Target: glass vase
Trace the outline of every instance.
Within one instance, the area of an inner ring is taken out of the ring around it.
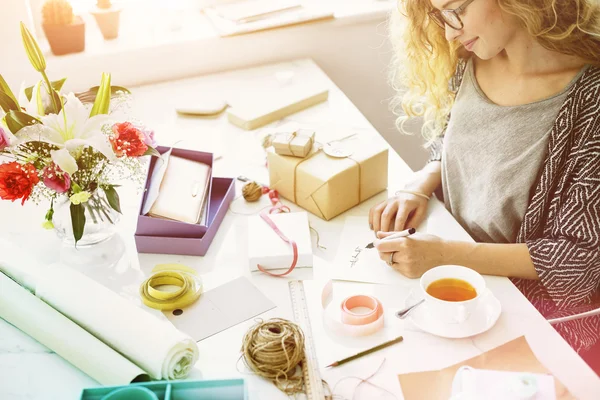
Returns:
[[[81,204],[84,210],[85,222],[83,234],[82,238],[76,243],[77,247],[91,246],[105,241],[113,236],[116,232],[116,225],[120,219],[120,214],[110,206],[103,190],[99,188],[92,193],[88,201]],[[75,241],[71,217],[70,200],[67,196],[62,196],[54,201],[54,212],[52,220],[56,234],[66,245],[75,246]]]

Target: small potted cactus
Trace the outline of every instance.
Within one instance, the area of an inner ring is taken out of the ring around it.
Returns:
[[[84,51],[85,47],[85,24],[81,18],[74,15],[72,7],[67,0],[47,0],[42,7],[42,26],[45,34],[48,40],[53,54],[58,55],[80,52]]]
[[[118,37],[120,20],[121,7],[112,4],[111,0],[97,0],[96,7],[91,12],[94,16],[105,40],[110,40]]]

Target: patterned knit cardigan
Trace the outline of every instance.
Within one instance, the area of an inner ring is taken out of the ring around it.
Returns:
[[[526,244],[540,280],[511,279],[514,283],[538,310],[548,319],[573,315],[600,308],[600,67],[589,67],[571,89],[555,120],[549,139],[548,150],[541,173],[518,233],[517,242]],[[600,340],[600,314],[557,324],[554,328],[578,351],[584,351]],[[466,65],[463,60],[449,86],[455,90],[460,86]],[[441,139],[432,148],[432,160],[441,159]]]

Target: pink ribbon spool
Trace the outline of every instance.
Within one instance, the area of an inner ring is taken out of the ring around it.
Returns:
[[[326,310],[333,299],[333,281],[329,281],[322,290],[322,302],[324,322],[327,327],[337,334],[344,336],[364,336],[372,334],[380,330],[384,325],[384,311],[381,302],[373,296],[361,295],[351,296],[342,301],[340,306],[341,314],[338,320],[327,314]],[[372,310],[366,313],[356,313],[351,310],[358,307],[364,307]]]
[[[366,325],[374,322],[383,315],[383,309],[381,303],[375,298],[371,296],[361,295],[357,295],[355,296],[351,296],[347,298],[342,302],[341,307],[342,311],[341,316],[342,322],[349,325]],[[351,310],[358,307],[364,307],[370,309],[371,311],[367,313],[356,313]]]

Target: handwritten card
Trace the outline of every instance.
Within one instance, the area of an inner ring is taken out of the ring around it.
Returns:
[[[347,217],[343,230],[336,260],[340,260],[333,264],[329,275],[332,279],[371,283],[392,284],[405,283],[410,280],[388,265],[384,260],[380,259],[379,254],[376,248],[368,249],[364,247],[376,239],[374,232],[369,229],[366,217]]]
[[[368,228],[368,218],[364,217],[347,217],[341,238],[336,260],[340,260],[333,265],[329,273],[330,279],[371,283],[390,284],[405,283],[410,280],[386,263],[387,259],[382,261],[376,248],[366,249],[366,245],[376,240],[375,233]],[[426,233],[450,240],[472,241],[473,240],[460,226],[439,200],[431,199],[429,204],[425,220],[417,228],[417,233]]]

